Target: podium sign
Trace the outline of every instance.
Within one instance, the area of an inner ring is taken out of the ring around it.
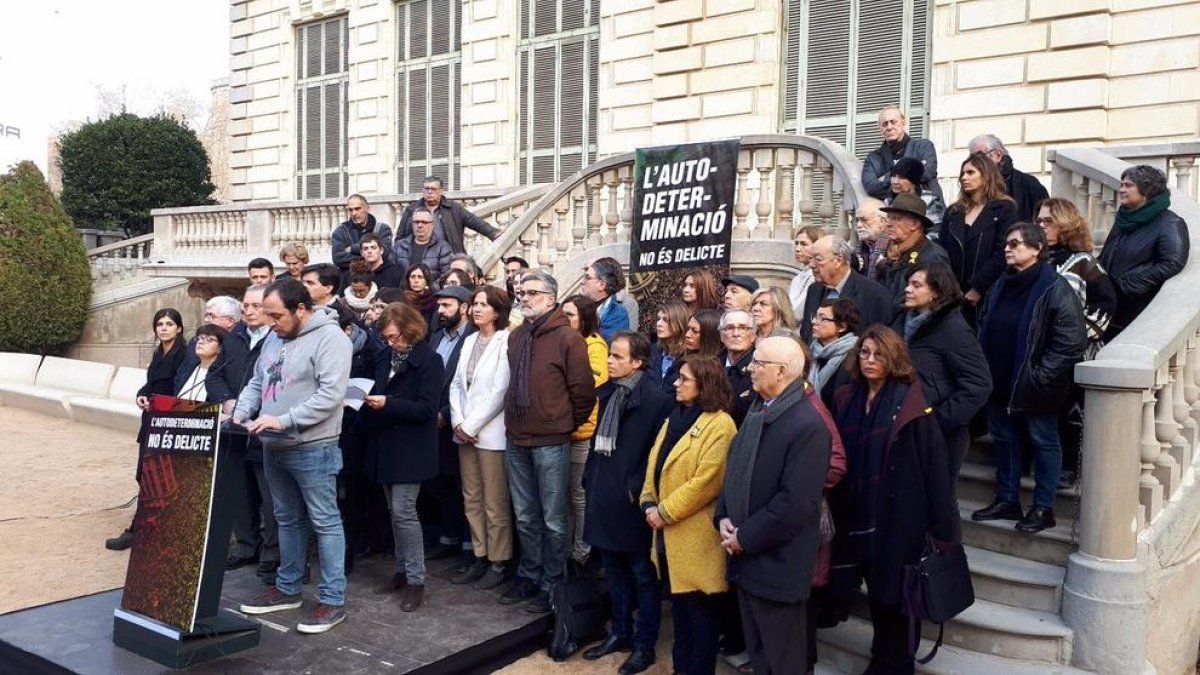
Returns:
[[[221,443],[219,406],[156,395],[152,399],[142,448],[143,466],[137,511],[133,523],[134,537],[121,606],[116,612],[114,639],[119,646],[179,668],[178,650],[195,652],[205,636],[214,637],[214,623],[231,628],[225,633],[253,631],[253,644],[257,644],[257,623],[237,623],[237,616],[219,617],[219,602],[232,520],[232,507],[242,487],[240,458],[234,458]],[[166,638],[168,642],[149,649],[147,640],[160,643]],[[193,652],[187,662],[202,660]]]

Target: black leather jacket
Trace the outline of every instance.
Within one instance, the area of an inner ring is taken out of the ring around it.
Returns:
[[[1070,403],[1074,364],[1082,360],[1087,346],[1087,336],[1083,312],[1077,297],[1067,281],[1061,277],[1052,265],[1045,264],[1026,302],[1032,304],[1032,312],[1029,316],[1025,343],[1017,345],[1016,366],[1008,408],[1010,412],[1058,412]],[[993,286],[983,304],[979,332],[981,345],[985,353],[989,350],[989,314],[1009,277],[1004,274]]]
[[[1186,224],[1181,217],[1168,209],[1154,221],[1129,232],[1123,232],[1114,227],[1109,234],[1098,260],[1108,273],[1117,292],[1117,308],[1105,337],[1109,341],[1131,323],[1150,303],[1166,280],[1181,272],[1189,259],[1190,240]]]

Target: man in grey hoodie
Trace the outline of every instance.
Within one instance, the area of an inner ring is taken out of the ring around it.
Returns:
[[[240,394],[232,419],[260,438],[264,449],[264,470],[274,502],[274,513],[279,529],[280,564],[275,585],[240,609],[250,615],[300,608],[302,604],[301,582],[306,562],[309,525],[316,532],[321,576],[316,607],[296,626],[299,633],[323,633],[344,620],[346,578],[344,570],[345,538],[336,499],[336,477],[343,464],[338,442],[344,401],[352,358],[352,345],[331,314],[315,309],[307,288],[291,279],[281,279],[265,290],[262,311],[273,324],[274,335],[266,337],[252,377]],[[307,509],[307,521],[301,519]]]

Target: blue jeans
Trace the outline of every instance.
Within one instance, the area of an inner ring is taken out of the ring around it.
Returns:
[[[1020,504],[1020,480],[1022,472],[1022,449],[1027,442],[1033,450],[1035,486],[1033,506],[1050,509],[1054,507],[1061,469],[1062,453],[1059,434],[1058,415],[1051,413],[1014,413],[1010,415],[1004,405],[988,403],[988,422],[995,446],[997,497],[1004,501]]]
[[[553,446],[522,447],[508,443],[505,454],[506,464],[521,550],[517,576],[536,583],[547,592],[564,574],[568,547],[569,457],[569,443]]]
[[[390,507],[396,565],[396,572],[405,574],[407,583],[414,586],[423,586],[425,582],[424,543],[422,526],[418,517],[416,502],[421,488],[421,483],[390,483],[383,486]]]
[[[645,549],[634,552],[612,551],[598,548],[602,565],[607,577],[612,607],[612,619],[611,634],[622,639],[632,638],[636,647],[654,651],[658,640],[661,617],[661,586],[650,558],[648,545]],[[633,616],[635,599],[638,610],[635,623]]]
[[[342,467],[341,452],[336,442],[290,450],[264,450],[264,470],[274,503],[274,511],[279,530],[280,566],[277,572],[276,587],[287,595],[299,594],[306,562],[310,524],[317,537],[321,579],[318,589],[319,603],[332,606],[343,606],[345,602],[346,579],[344,569],[345,538],[337,500],[336,476]]]

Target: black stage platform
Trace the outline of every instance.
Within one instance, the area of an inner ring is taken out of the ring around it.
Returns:
[[[380,591],[389,582],[395,563],[378,556],[357,562],[348,584],[347,620],[324,635],[304,636],[294,631],[304,609],[250,618],[263,624],[260,646],[181,671],[189,673],[378,673],[422,675],[488,673],[544,645],[551,626],[550,616],[529,614],[523,604],[504,606],[497,603],[498,593],[449,584],[455,564],[447,560],[428,562],[426,604],[414,613],[401,612],[398,595]],[[82,673],[136,675],[171,671],[112,644],[113,609],[120,605],[121,589],[0,615],[0,673]],[[220,606],[236,610],[239,603],[266,589],[250,566],[226,574]],[[315,603],[316,581],[304,587],[306,608]]]

